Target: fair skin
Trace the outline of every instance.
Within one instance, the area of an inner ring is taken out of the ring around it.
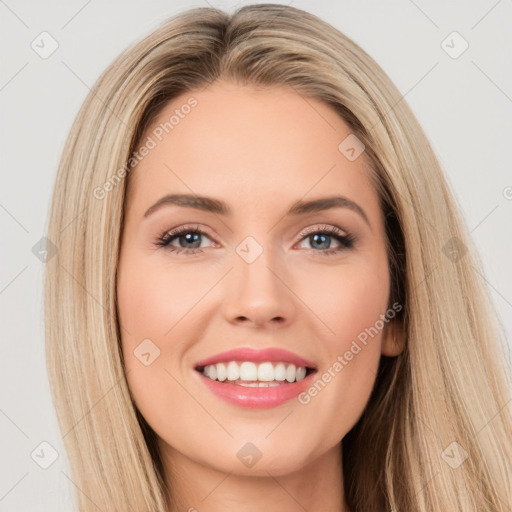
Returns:
[[[381,354],[395,357],[403,348],[403,338],[390,320],[307,405],[293,399],[274,407],[250,409],[225,402],[208,390],[194,366],[198,361],[237,347],[281,347],[315,363],[318,378],[346,351],[361,332],[373,325],[387,311],[390,287],[383,220],[377,194],[369,181],[364,154],[350,162],[337,147],[352,131],[329,106],[285,88],[261,89],[220,81],[201,91],[187,92],[165,106],[144,136],[143,140],[193,96],[199,103],[146,155],[129,176],[117,285],[118,305],[127,380],[138,409],[156,434],[172,499],[170,510],[269,512],[316,510],[334,512],[347,511],[344,495],[340,442],[361,416],[372,391]],[[162,197],[168,194],[203,195],[224,201],[233,212],[226,215],[166,204],[145,217],[144,213]],[[352,208],[340,207],[297,215],[285,215],[291,204],[335,195],[343,195],[361,207],[367,219]],[[169,246],[184,250],[180,255],[156,244],[161,235],[184,225],[207,233],[197,238],[174,237]],[[146,367],[133,352],[147,338],[161,351],[159,357]],[[235,250],[250,235],[264,251],[250,264]],[[315,241],[313,237],[324,228],[335,228],[356,238],[352,247],[346,248],[332,234]],[[250,468],[236,455],[248,441],[257,447],[262,457]],[[328,256],[325,250],[342,249]],[[202,252],[188,253],[199,246]]]

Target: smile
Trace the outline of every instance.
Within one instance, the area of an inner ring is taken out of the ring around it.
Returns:
[[[221,382],[228,381],[234,384],[250,386],[250,385],[263,387],[273,385],[296,382],[303,380],[306,376],[308,369],[304,367],[282,362],[274,363],[269,361],[257,364],[250,361],[229,361],[231,362],[204,366],[202,372],[205,376]]]
[[[254,350],[250,349],[237,349],[213,357],[199,363],[195,367],[196,372],[200,375],[200,379],[214,395],[230,403],[241,407],[254,408],[267,408],[277,406],[297,396],[309,385],[310,376],[317,371],[314,364],[290,352],[279,349]]]

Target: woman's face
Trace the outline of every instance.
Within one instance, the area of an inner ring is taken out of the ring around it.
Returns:
[[[388,306],[390,288],[383,219],[376,194],[365,170],[365,155],[348,127],[329,106],[284,88],[259,90],[219,81],[202,92],[185,93],[168,104],[143,136],[137,167],[130,173],[117,282],[118,306],[127,379],[137,407],[159,438],[159,445],[167,461],[179,457],[225,472],[258,475],[290,473],[333,450],[362,414],[374,384],[380,355],[397,355],[400,343],[394,342]],[[211,200],[177,199],[178,194]],[[250,350],[224,355],[239,348]]]

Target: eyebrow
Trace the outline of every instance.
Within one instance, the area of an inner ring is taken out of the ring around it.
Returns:
[[[233,213],[230,207],[224,202],[220,200],[208,197],[188,194],[171,194],[163,197],[154,204],[145,212],[144,217],[147,217],[164,206],[171,205],[176,205],[181,207],[190,208],[230,217]],[[347,208],[359,214],[371,228],[369,220],[365,212],[358,204],[344,196],[336,195],[307,201],[299,200],[293,204],[285,215],[291,216],[295,216],[324,211],[335,208]]]

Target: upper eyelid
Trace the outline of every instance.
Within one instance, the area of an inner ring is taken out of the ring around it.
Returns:
[[[312,233],[316,232],[327,231],[332,231],[341,236],[345,235],[347,236],[351,234],[346,230],[337,226],[327,224],[323,223],[322,225],[316,225],[310,226],[301,231],[302,236]]]

